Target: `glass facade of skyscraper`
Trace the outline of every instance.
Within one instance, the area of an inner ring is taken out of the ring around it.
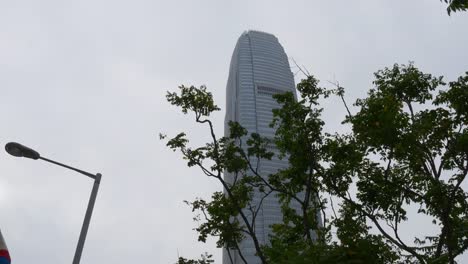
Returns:
[[[273,138],[275,131],[269,126],[273,116],[272,109],[280,107],[272,96],[277,93],[292,92],[296,95],[294,80],[286,53],[276,37],[267,33],[255,31],[249,31],[242,34],[238,41],[232,56],[226,92],[225,134],[229,135],[228,121],[237,121],[251,133],[256,132],[263,136]],[[268,243],[268,237],[271,232],[270,226],[275,223],[281,222],[282,218],[280,206],[275,195],[273,194],[264,199],[255,221],[255,231],[260,243]],[[288,161],[275,157],[271,160],[261,160],[258,165],[260,174],[265,177],[288,165]],[[239,245],[243,255],[249,264],[261,263],[255,255],[255,249],[252,239],[246,238]],[[231,256],[235,264],[242,263],[236,251],[231,251]],[[263,195],[259,192],[254,194],[253,203],[258,205]],[[223,251],[223,264],[231,263],[226,250]],[[227,173],[225,178],[228,182],[232,182],[234,175]],[[271,151],[276,152],[273,145]],[[258,162],[252,159],[252,163]],[[247,209],[245,214],[249,215]]]

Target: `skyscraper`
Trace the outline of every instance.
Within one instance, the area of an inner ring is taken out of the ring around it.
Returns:
[[[267,33],[255,31],[248,31],[241,35],[234,50],[231,61],[226,93],[225,135],[229,133],[228,121],[237,121],[248,130],[249,134],[254,132],[266,137],[273,138],[275,131],[269,125],[273,118],[272,109],[280,107],[271,95],[290,91],[296,95],[294,80],[285,51],[275,36]],[[280,206],[275,195],[270,195],[263,201],[255,222],[255,232],[261,244],[268,243],[268,236],[271,232],[271,224],[282,222],[282,216]],[[280,160],[275,157],[271,160],[261,160],[258,166],[260,174],[264,177],[268,177],[268,175],[288,166],[288,160]],[[255,256],[255,247],[251,238],[246,238],[240,243],[239,248],[249,264],[261,263],[259,258]],[[230,252],[235,264],[242,263],[236,250]],[[253,197],[253,203],[258,205],[261,198],[261,193],[255,193]],[[226,250],[223,250],[223,264],[231,263]],[[231,183],[233,175],[227,173],[224,178]]]

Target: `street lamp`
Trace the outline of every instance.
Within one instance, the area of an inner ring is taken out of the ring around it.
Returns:
[[[73,264],[79,264],[81,257],[92,213],[97,195],[102,175],[100,173],[94,174],[89,173],[73,167],[57,162],[40,156],[38,152],[32,149],[15,142],[10,142],[5,145],[5,150],[12,156],[29,158],[35,160],[39,159],[58,165],[77,172],[87,176],[94,179],[94,183],[85,216],[81,230],[73,261]]]

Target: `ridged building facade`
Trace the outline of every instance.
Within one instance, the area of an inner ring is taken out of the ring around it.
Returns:
[[[225,136],[229,133],[228,121],[237,121],[251,133],[255,132],[263,136],[273,138],[275,131],[269,125],[273,118],[272,109],[280,107],[271,95],[288,91],[296,94],[294,80],[286,53],[276,37],[267,33],[255,31],[248,31],[241,35],[234,50],[231,61],[226,93]],[[275,195],[269,195],[263,202],[255,221],[255,231],[260,243],[264,244],[268,243],[268,238],[271,233],[271,224],[282,222],[282,216],[280,206]],[[263,178],[279,170],[288,166],[288,161],[275,158],[271,160],[261,160],[258,165],[259,171]],[[239,247],[248,264],[260,263],[260,259],[255,256],[255,247],[251,238],[246,238],[240,243]],[[236,250],[230,250],[230,254],[234,264],[243,263]],[[231,264],[228,252],[224,248],[223,253],[223,264]],[[254,193],[253,204],[258,204],[262,197],[261,193]],[[232,182],[234,175],[226,173],[225,178],[228,182]],[[249,216],[249,211],[245,211]]]

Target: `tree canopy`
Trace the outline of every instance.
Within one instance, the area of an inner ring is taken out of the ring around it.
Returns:
[[[447,10],[447,11],[450,16],[451,12],[464,11],[468,10],[468,0],[439,0],[442,2],[448,3]]]
[[[218,180],[224,190],[213,194],[211,200],[198,199],[188,203],[197,214],[199,241],[205,242],[208,236],[217,237],[217,247],[226,247],[230,256],[231,250],[238,250],[241,239],[252,239],[258,256],[263,263],[455,263],[455,259],[468,248],[468,194],[462,185],[468,172],[468,73],[448,83],[441,77],[422,72],[412,63],[405,65],[396,64],[378,71],[366,98],[356,100],[352,109],[347,105],[343,87],[337,85],[331,89],[323,87],[315,77],[309,75],[296,86],[301,99],[297,101],[292,93],[273,95],[281,107],[273,110],[272,126],[277,130],[273,139],[249,132],[235,121],[230,123],[230,135],[218,138],[214,132],[214,125],[209,118],[212,113],[219,110],[206,87],[180,86],[179,91],[168,93],[167,98],[170,103],[179,107],[185,113],[194,113],[196,123],[207,126],[211,141],[201,146],[191,146],[185,131],[167,140],[167,147],[180,151],[188,166],[198,167],[204,175]],[[253,191],[260,192],[264,197],[276,195],[282,206],[283,222],[274,225],[269,245],[259,243],[254,230],[255,217],[261,204],[252,202]],[[345,110],[343,124],[349,127],[349,133],[324,133],[321,103],[331,96],[342,98]],[[412,221],[411,209],[431,220],[436,233],[429,233],[410,239],[401,235],[401,226]],[[262,177],[255,166],[255,161],[274,158],[288,159],[290,166],[266,177]],[[236,174],[234,182],[227,182],[223,176],[225,172]],[[300,204],[300,212],[290,209],[291,202]],[[323,224],[317,221],[316,213],[321,213]],[[277,152],[271,151],[270,145],[275,145]]]

